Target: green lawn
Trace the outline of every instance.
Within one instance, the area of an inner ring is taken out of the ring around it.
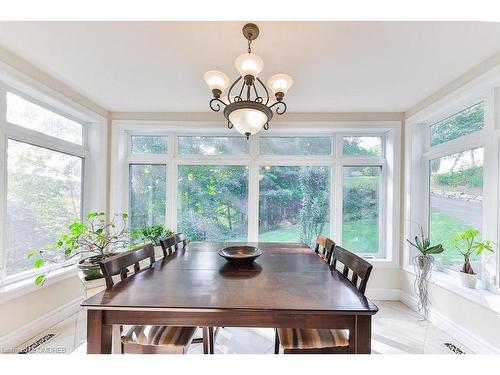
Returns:
[[[280,228],[273,230],[259,233],[259,241],[266,242],[297,242],[299,239],[299,232],[298,227],[296,225]]]
[[[356,187],[358,187],[362,185],[373,188],[375,190],[377,190],[380,182],[380,176],[359,176],[355,177],[350,177],[345,179],[344,182],[345,187],[351,188]]]
[[[353,251],[367,253],[376,253],[378,250],[378,223],[377,219],[368,219],[366,220],[361,220],[344,224],[344,234],[343,232],[344,242],[343,247]],[[297,242],[299,238],[299,231],[296,225],[259,233],[259,241],[266,242]],[[328,235],[328,231],[325,230],[323,234]],[[324,226],[328,229],[328,224]]]
[[[442,212],[435,210],[431,210],[430,226],[431,230],[430,235],[431,243],[436,244],[440,243],[443,245],[444,249],[443,253],[435,255],[436,261],[443,265],[449,265],[463,263],[463,257],[455,247],[450,239],[456,232],[461,232],[471,228],[471,225],[447,213]],[[473,256],[470,260],[476,260],[478,256]]]
[[[375,219],[365,219],[349,222],[345,222],[343,226],[343,247],[353,252],[372,253],[377,253],[379,246],[379,236],[378,219],[374,218]]]

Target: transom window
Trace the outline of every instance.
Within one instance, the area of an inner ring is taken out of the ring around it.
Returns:
[[[83,125],[79,123],[38,105],[10,92],[6,92],[6,99],[7,106],[6,117],[7,122],[17,125],[57,138],[80,145],[83,145]]]
[[[481,130],[484,126],[484,104],[481,102],[463,110],[430,126],[430,142],[431,146],[438,145]]]

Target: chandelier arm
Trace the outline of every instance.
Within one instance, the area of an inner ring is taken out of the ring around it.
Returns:
[[[269,94],[267,89],[263,82],[258,77],[256,78],[257,80],[261,85],[263,87],[266,94],[266,102],[262,104],[268,105],[267,104],[269,103]]]
[[[243,77],[239,76],[241,77],[238,77],[238,79],[234,81],[232,85],[230,87],[228,91],[228,99],[229,103],[232,103],[231,98],[230,100],[231,95],[230,95],[233,88],[241,79]]]
[[[279,115],[283,114],[286,112],[287,108],[287,106],[285,102],[279,101],[281,102],[275,102],[273,105],[269,106],[269,109],[271,109],[276,106],[275,112]],[[281,111],[279,105],[282,105],[283,107]]]
[[[252,84],[253,90],[254,88],[255,97],[255,101],[259,103],[262,103],[263,99],[260,97],[256,88],[256,85],[254,84]]]
[[[221,108],[221,106],[219,103],[223,104],[225,108],[228,105],[218,98],[214,98],[210,100],[209,105],[211,109],[215,112],[219,112]]]
[[[239,94],[236,98],[235,96],[235,101],[241,101],[242,99],[241,95],[242,95],[245,85],[246,85],[244,81],[243,81]]]

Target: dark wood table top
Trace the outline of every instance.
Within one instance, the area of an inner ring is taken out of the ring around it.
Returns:
[[[113,289],[103,291],[82,302],[82,306],[90,308],[110,309],[117,308],[166,309],[201,309],[222,310],[241,309],[310,311],[336,313],[375,314],[379,309],[337,272],[333,270],[309,248],[300,244],[258,243],[246,243],[260,248],[264,253],[252,264],[245,266],[233,266],[218,255],[218,251],[230,243],[205,242],[201,243],[192,242],[185,251],[179,251],[168,257],[157,261],[153,268],[148,268],[117,284]]]

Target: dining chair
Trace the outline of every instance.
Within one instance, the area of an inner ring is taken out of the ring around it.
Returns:
[[[167,256],[172,254],[178,250],[180,250],[185,249],[185,248],[187,244],[187,237],[182,233],[178,233],[164,240],[160,240],[160,245],[161,245],[164,257],[168,257]]]
[[[315,247],[314,249],[315,253],[319,255],[323,260],[329,264],[331,263],[331,257],[335,246],[335,242],[329,238],[323,235],[319,234],[317,237]]]
[[[122,334],[123,329],[120,325],[121,353],[148,354],[185,354],[193,340],[193,337],[197,327],[155,326],[149,325],[134,325],[129,328],[125,334]],[[134,274],[141,271],[140,265],[149,259],[149,268],[153,267],[155,260],[154,247],[150,244],[137,249],[113,256],[99,262],[100,267],[106,282],[107,289],[112,289],[115,285],[113,278],[114,275],[120,275],[121,282],[131,275],[130,267],[133,266]],[[207,345],[204,341],[204,351],[207,352]]]
[[[344,354],[349,353],[349,331],[342,329],[308,329],[286,328],[277,328],[275,336],[275,354],[279,354],[280,345],[283,346],[285,354],[292,354],[335,353]],[[334,271],[338,272],[345,278],[364,295],[369,277],[373,266],[364,259],[353,253],[339,246],[335,246],[331,256],[332,262],[330,266]]]

